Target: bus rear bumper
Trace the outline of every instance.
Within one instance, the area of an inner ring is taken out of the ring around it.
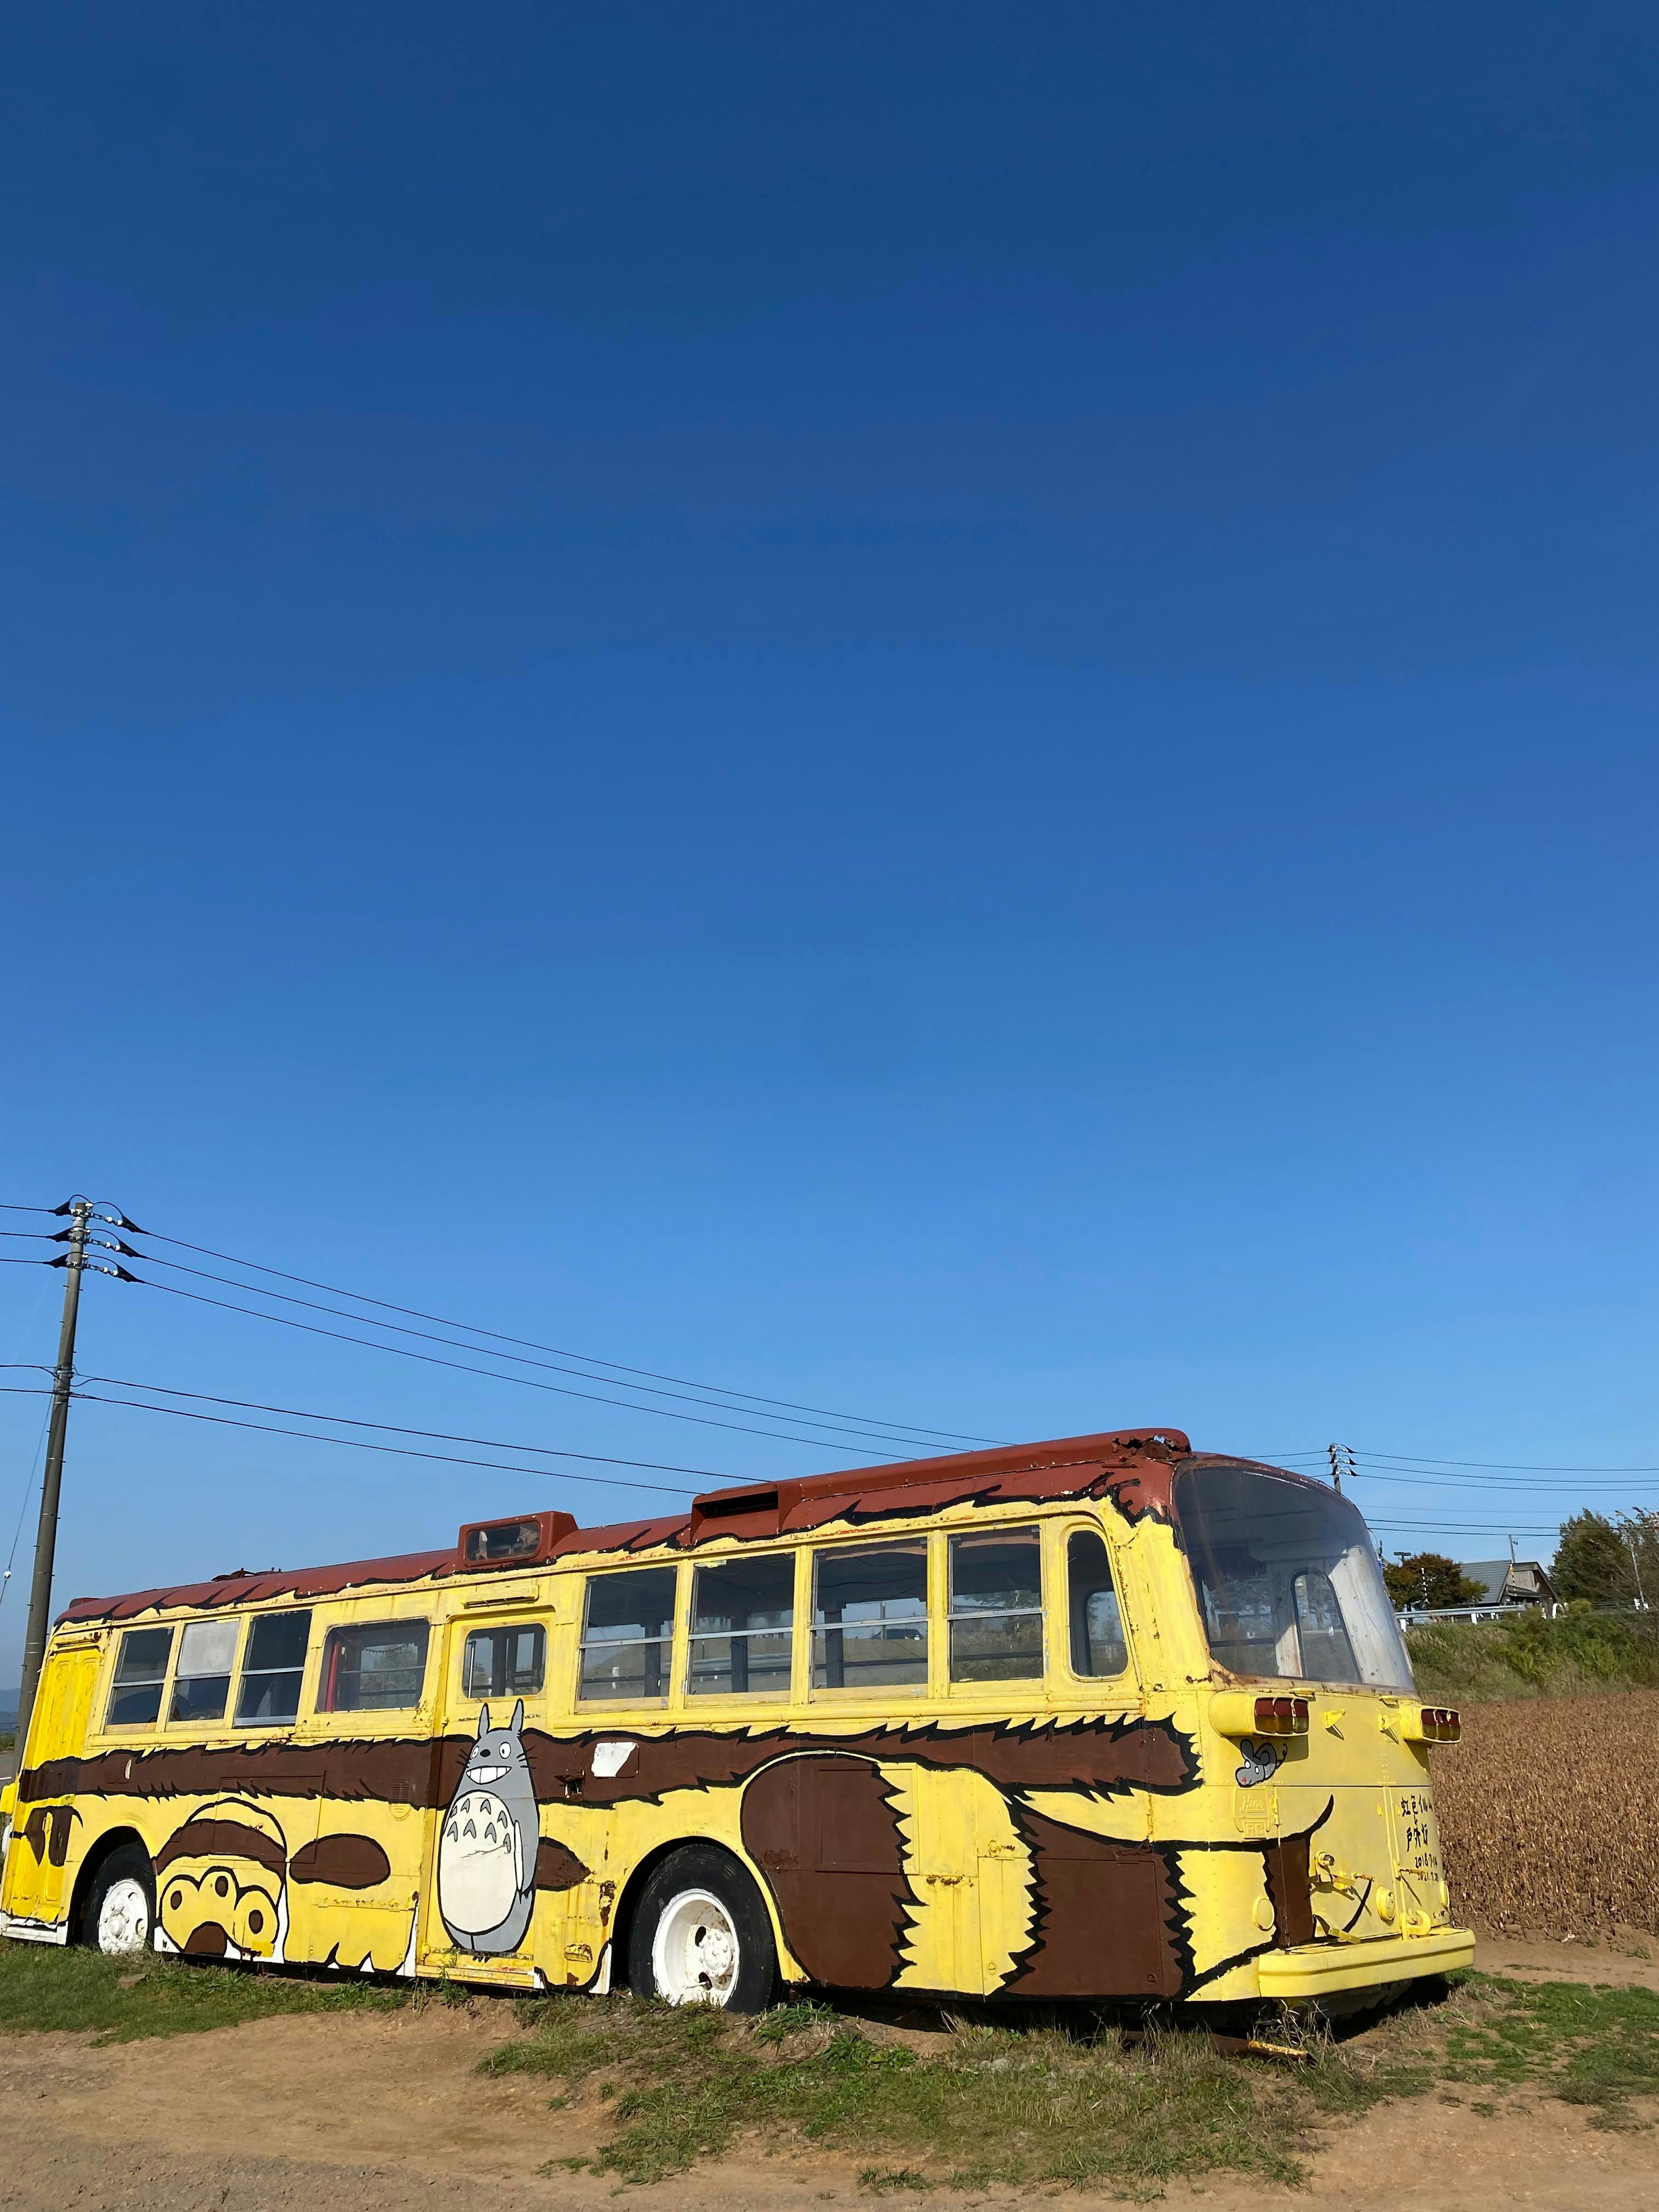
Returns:
[[[1473,1966],[1476,1939],[1472,1930],[1445,1927],[1421,1936],[1390,1937],[1350,1944],[1317,1944],[1264,1953],[1256,1961],[1260,1992],[1263,1996],[1294,2000],[1316,1998],[1327,1993],[1370,1987],[1423,1976],[1443,1974]]]

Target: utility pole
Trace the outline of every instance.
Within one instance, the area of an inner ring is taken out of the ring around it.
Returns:
[[[51,1605],[63,1463],[71,1385],[80,1289],[91,1202],[77,1196],[68,1206],[70,1221],[64,1258],[65,1289],[24,1652],[16,1733],[20,1755],[25,1743],[51,1626]]]
[[[1333,1443],[1328,1445],[1328,1455],[1329,1459],[1334,1486],[1338,1494],[1342,1494],[1344,1474],[1352,1478],[1355,1471],[1353,1453],[1348,1446]]]

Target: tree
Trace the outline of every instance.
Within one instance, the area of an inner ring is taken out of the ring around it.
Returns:
[[[1622,1529],[1601,1514],[1588,1509],[1571,1516],[1561,1525],[1552,1577],[1558,1598],[1569,1601],[1580,1598],[1593,1603],[1629,1603],[1635,1596],[1635,1577],[1630,1550]]]
[[[1651,1510],[1621,1511],[1612,1519],[1588,1509],[1563,1522],[1552,1577],[1558,1595],[1570,1602],[1577,1599],[1594,1604],[1632,1604],[1639,1595],[1649,1607],[1659,1607],[1659,1518]]]
[[[1475,1602],[1486,1595],[1484,1585],[1465,1575],[1458,1564],[1445,1555],[1426,1552],[1402,1558],[1397,1565],[1384,1565],[1383,1573],[1389,1595],[1396,1607],[1448,1607]]]

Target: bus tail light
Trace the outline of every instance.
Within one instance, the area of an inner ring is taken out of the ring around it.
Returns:
[[[1288,1696],[1257,1697],[1255,1706],[1255,1724],[1258,1734],[1269,1736],[1291,1736],[1308,1734],[1310,1725],[1309,1702],[1304,1698]]]
[[[1308,1735],[1310,1725],[1309,1699],[1293,1696],[1256,1696],[1239,1691],[1218,1693],[1211,1702],[1210,1715],[1212,1724],[1222,1735],[1241,1738],[1249,1736],[1281,1738]]]
[[[1461,1739],[1461,1716],[1455,1709],[1425,1707],[1418,1708],[1413,1723],[1409,1722],[1402,1732],[1407,1740],[1428,1742],[1455,1742]]]

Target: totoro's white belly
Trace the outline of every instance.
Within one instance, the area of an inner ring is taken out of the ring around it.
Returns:
[[[437,1861],[438,1895],[441,1915],[451,1929],[468,1934],[484,1933],[498,1926],[507,1918],[523,1883],[523,1848],[518,1825],[504,1803],[488,1790],[476,1789],[453,1802],[447,1817]]]

